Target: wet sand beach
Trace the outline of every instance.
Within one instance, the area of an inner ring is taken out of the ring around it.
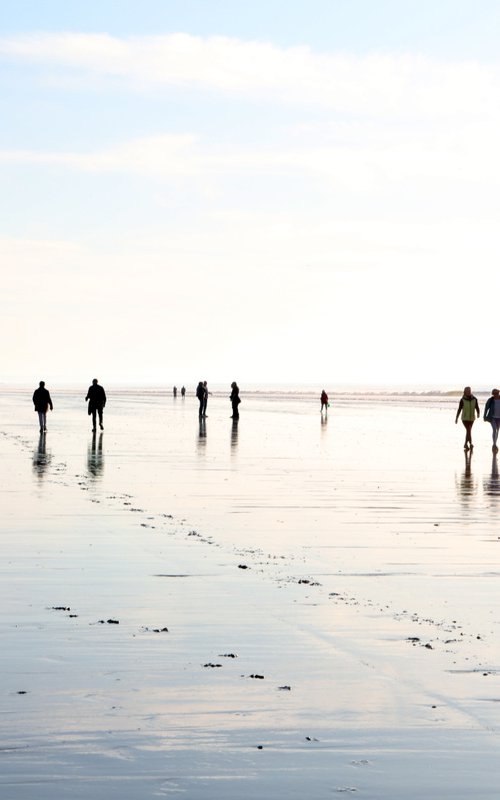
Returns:
[[[457,397],[334,396],[327,420],[319,414],[319,400],[305,393],[242,394],[241,419],[234,425],[226,392],[209,397],[206,421],[198,422],[196,397],[176,398],[155,391],[109,390],[103,434],[92,435],[81,392],[51,389],[55,409],[41,438],[28,391],[4,391],[0,408],[2,542],[0,796],[6,800],[102,800],[172,797],[260,800],[351,795],[372,798],[496,799],[500,780],[500,637],[497,599],[500,582],[500,482],[497,459],[492,456],[490,426],[478,420],[473,429],[474,454],[463,454],[463,427],[454,425]]]

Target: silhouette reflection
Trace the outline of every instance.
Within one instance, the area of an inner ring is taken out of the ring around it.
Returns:
[[[197,443],[199,451],[205,450],[207,433],[206,430],[206,419],[203,417],[199,417],[199,430]]]
[[[477,491],[477,487],[472,473],[471,462],[472,455],[471,451],[464,451],[465,463],[465,468],[463,473],[460,478],[456,480],[457,490],[461,498],[464,502],[468,503],[473,496]]]
[[[321,430],[324,431],[325,431],[328,423],[328,414],[323,415],[322,413],[321,415]]]
[[[87,462],[87,467],[91,477],[97,479],[101,477],[104,465],[103,448],[103,433],[100,433],[97,440],[97,433],[93,431],[91,442],[88,447]]]
[[[498,463],[497,458],[497,454],[495,453],[492,458],[491,474],[489,478],[484,478],[483,485],[485,494],[495,497],[500,497],[500,485]]]
[[[239,420],[240,419],[236,418],[232,420],[231,435],[231,447],[234,448],[237,446],[238,442],[238,426]]]
[[[33,470],[34,472],[40,480],[44,478],[48,465],[49,466],[51,459],[51,454],[46,452],[46,433],[41,433],[39,437],[38,445],[34,452],[33,459]]]

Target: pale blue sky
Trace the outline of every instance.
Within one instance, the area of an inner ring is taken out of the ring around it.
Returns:
[[[3,371],[5,380],[71,382],[98,373],[105,382],[196,382],[203,376],[214,381],[296,381],[326,383],[496,383],[489,350],[476,344],[490,319],[495,319],[499,255],[500,165],[497,153],[500,130],[499,2],[336,0],[244,2],[25,2],[0,4],[0,87],[3,111],[0,132],[0,258],[5,272],[0,333],[8,346]]]

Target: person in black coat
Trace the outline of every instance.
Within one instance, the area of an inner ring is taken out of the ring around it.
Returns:
[[[239,419],[239,404],[241,401],[239,395],[239,388],[235,381],[231,385],[231,393],[230,398],[232,406],[232,419]]]
[[[88,414],[92,416],[93,427],[92,429],[94,433],[96,430],[96,415],[98,415],[100,429],[103,430],[103,410],[106,404],[106,396],[104,388],[98,384],[98,380],[93,378],[92,385],[89,387],[85,401],[88,401]]]
[[[39,415],[40,433],[44,433],[47,429],[46,424],[46,414],[49,407],[53,411],[53,404],[49,392],[45,387],[45,382],[40,380],[39,387],[34,392],[32,400],[33,400],[35,410]]]

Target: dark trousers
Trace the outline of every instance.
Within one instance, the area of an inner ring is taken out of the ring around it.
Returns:
[[[232,413],[233,418],[239,418],[239,412],[238,405],[240,405],[236,402],[235,404],[233,401],[232,405],[232,409],[233,415]]]
[[[96,426],[96,415],[98,415],[99,420],[99,424],[102,425],[103,419],[103,409],[102,407],[98,407],[91,410],[93,427],[95,430]]]

